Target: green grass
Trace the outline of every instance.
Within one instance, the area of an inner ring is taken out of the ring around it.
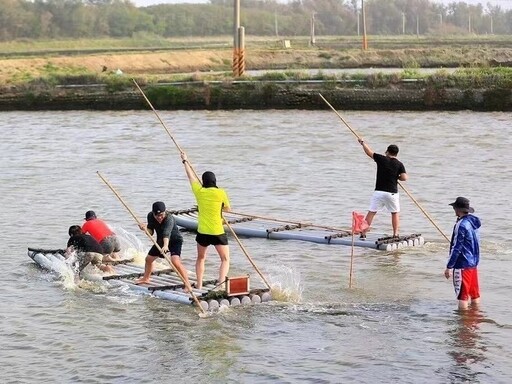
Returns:
[[[145,33],[137,33],[131,38],[74,39],[44,40],[20,39],[12,41],[0,41],[0,53],[5,54],[40,52],[105,50],[140,49],[158,48],[167,49],[204,48],[211,49],[220,48],[224,49],[232,47],[232,36],[165,38],[156,35]],[[440,36],[426,35],[418,37],[414,35],[400,35],[398,36],[369,36],[369,49],[401,49],[419,47],[434,47],[459,45],[466,46],[477,46],[481,45],[501,47],[510,44],[510,36],[492,35],[462,36]],[[246,38],[246,48],[276,49],[283,46],[279,43],[285,39],[291,41],[292,48],[315,49],[332,46],[334,48],[359,48],[361,44],[361,37],[355,36],[316,36],[316,47],[309,44],[310,36],[296,36],[292,37],[282,36],[252,36],[248,34]],[[330,53],[318,53],[322,58],[329,59]]]
[[[160,48],[167,49],[192,47],[199,48],[203,46],[209,49],[213,46],[229,46],[230,38],[221,36],[208,38],[180,38],[166,39],[155,35],[141,34],[136,34],[131,38],[127,38],[117,39],[113,38],[93,39],[44,40],[19,39],[14,41],[0,42],[0,55],[7,53],[18,53],[43,52],[75,51],[106,50],[139,49],[152,48]]]
[[[423,81],[437,88],[452,88],[457,87],[462,89],[479,88],[512,88],[512,68],[498,68],[462,68],[452,73],[441,69],[430,75],[423,74],[414,69],[406,69],[399,73],[384,73],[380,72],[371,74],[359,73],[350,75],[344,74],[324,74],[320,71],[312,74],[305,71],[268,72],[254,77],[244,76],[239,80],[252,80],[256,82],[321,80],[332,85],[336,83],[342,84],[346,82],[347,87],[354,82],[370,88],[382,88],[394,85],[399,85],[403,79],[414,79]],[[11,84],[20,84],[27,88],[49,88],[59,85],[70,85],[105,84],[108,90],[112,92],[133,88],[132,77],[124,75],[91,73],[82,68],[68,68],[58,69],[49,61],[45,66],[44,75],[34,78],[30,73],[20,72],[12,79]],[[234,80],[230,72],[210,74],[206,73],[183,74],[163,76],[140,76],[135,79],[140,85],[179,82],[207,82],[212,81],[229,83]]]

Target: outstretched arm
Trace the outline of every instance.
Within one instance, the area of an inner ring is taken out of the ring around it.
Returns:
[[[359,138],[358,142],[362,145],[363,149],[367,156],[373,159],[373,156],[374,152],[365,142],[362,138]]]
[[[182,160],[182,162],[184,165],[187,176],[190,182],[191,183],[193,183],[195,181],[200,182],[200,181],[195,174],[189,162],[188,161],[186,154],[183,152],[180,153]]]

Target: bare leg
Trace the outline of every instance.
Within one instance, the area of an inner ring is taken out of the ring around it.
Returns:
[[[196,288],[201,289],[202,289],[202,285],[204,272],[205,268],[205,260],[207,248],[208,247],[204,247],[199,244],[197,244],[197,248],[196,271],[196,275],[197,279]]]
[[[145,269],[143,277],[135,281],[135,284],[149,283],[151,274],[152,273],[153,265],[154,260],[158,257],[154,256],[147,255],[145,261]]]
[[[229,246],[227,245],[216,245],[215,247],[218,254],[221,260],[221,263],[219,269],[219,275],[218,280],[219,284],[225,281],[230,267],[230,263]]]
[[[475,298],[477,299],[472,299],[471,301],[471,305],[475,307],[479,307],[480,303],[480,298]]]
[[[466,300],[459,300],[458,303],[458,309],[461,310],[467,310],[468,308],[468,301]]]
[[[393,231],[393,236],[398,236],[399,234],[399,212],[393,212],[395,213],[391,213],[391,219]]]
[[[98,267],[100,270],[106,273],[110,273],[111,274],[115,273],[115,272],[112,266],[103,264],[100,264]]]
[[[103,256],[103,262],[110,262],[116,260],[111,254],[107,254]]]
[[[376,212],[368,211],[367,216],[366,214],[365,220],[368,224],[368,229],[365,231],[361,232],[361,238],[365,238],[366,237],[366,233],[370,230],[371,225],[376,214]]]
[[[176,255],[172,255],[171,258],[172,264],[183,278],[184,282],[185,282],[185,290],[188,292],[188,288],[186,288],[186,287],[190,285],[190,282],[188,278],[188,274],[186,269],[181,262],[181,260],[180,256]]]

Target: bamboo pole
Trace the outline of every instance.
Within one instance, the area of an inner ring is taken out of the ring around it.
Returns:
[[[269,289],[271,289],[270,285],[259,269],[256,265],[251,257],[243,245],[233,229],[229,223],[223,218],[225,223],[231,232],[233,236],[239,245],[241,249],[251,264],[264,282]]]
[[[180,152],[185,154],[185,152],[179,145],[163,121],[160,117],[158,113],[154,108],[151,103],[137,83],[133,78],[133,81],[144,98],[153,111],[156,115],[158,119],[167,132],[176,147]],[[231,226],[223,217],[224,221],[227,225],[234,238],[235,238],[241,249],[251,264],[255,269],[270,290],[270,286],[267,281],[263,276],[239,239]],[[200,179],[194,168],[192,166],[190,162],[188,161],[190,167],[197,180],[200,181]]]
[[[299,222],[279,219],[251,214],[247,214],[231,211],[228,213],[232,214],[252,218],[253,218],[281,223],[300,225],[302,227],[308,227],[324,229],[332,230],[337,231],[349,231],[349,230],[336,227],[317,225],[312,223],[306,222]]]
[[[148,231],[144,226],[144,232],[153,243],[169,264],[173,270],[181,280],[188,290],[195,303],[203,314],[206,313],[202,307],[197,298],[194,294],[191,286],[183,277],[172,263],[171,259],[162,251],[162,249],[152,235]],[[141,229],[142,227],[142,223],[120,195],[108,181],[104,177],[98,170],[97,174],[100,178],[110,189],[135,220]]]
[[[351,233],[352,237],[351,250],[350,269],[349,274],[349,288],[352,288],[353,272],[353,266],[354,254],[355,242],[354,233],[355,221],[354,214],[352,214],[352,229]]]
[[[412,195],[402,184],[399,180],[398,184],[411,199],[414,203],[426,217],[443,236],[449,243],[451,241],[444,232],[440,228],[426,211]],[[330,108],[337,114],[340,119],[346,126],[356,137],[359,141],[361,138],[352,128],[349,124],[334,108],[320,93],[319,95]]]
[[[135,80],[136,79],[132,79],[134,83],[144,98],[147,103],[153,111],[160,122],[177,148],[180,152],[184,152],[183,151],[177,142],[174,138],[170,131],[167,127],[166,125],[160,117],[160,116],[153,106],[152,104],[138,84]]]

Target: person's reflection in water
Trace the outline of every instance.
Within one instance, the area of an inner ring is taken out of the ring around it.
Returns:
[[[482,340],[480,327],[480,323],[489,322],[493,320],[486,319],[477,306],[471,306],[465,310],[456,310],[457,319],[455,325],[449,332],[451,338],[450,343],[451,348],[448,353],[454,359],[454,365],[449,371],[449,378],[451,383],[459,383],[463,382],[474,383],[480,383],[479,375],[484,374],[483,366],[479,365],[486,359],[485,353],[487,349]]]

